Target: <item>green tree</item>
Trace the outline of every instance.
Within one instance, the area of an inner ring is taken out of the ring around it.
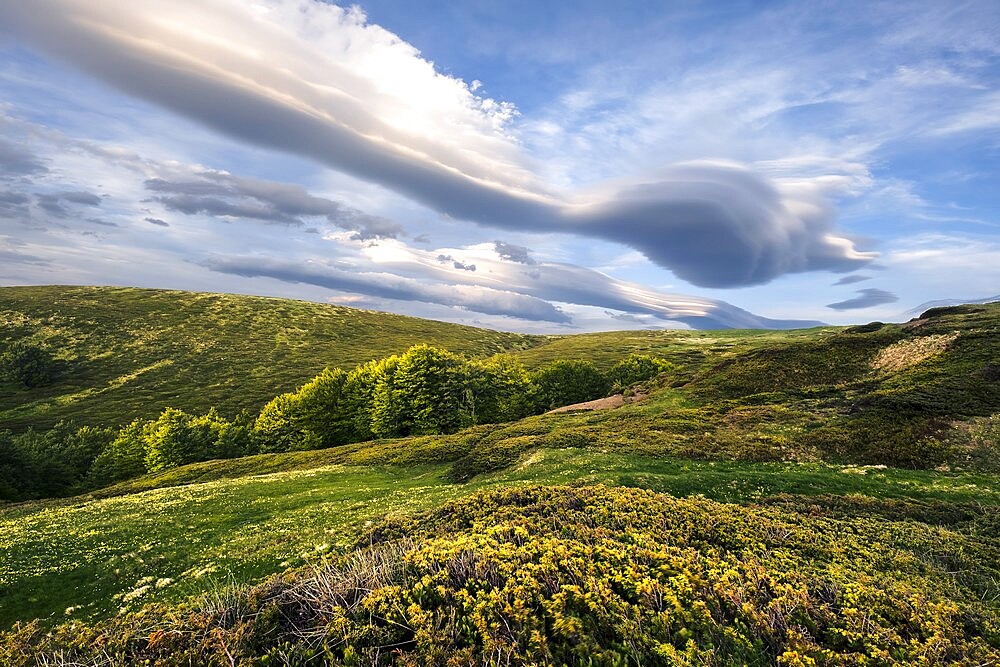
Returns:
[[[394,373],[400,358],[394,355],[384,359],[371,361],[357,367],[349,373],[346,379],[342,394],[345,414],[350,415],[351,441],[358,442],[372,439],[375,435],[373,428],[373,418],[375,409],[376,395],[385,383],[386,379]]]
[[[353,423],[354,419],[345,396],[345,386],[347,382],[348,373],[340,369],[332,369],[327,368],[298,391],[299,409],[304,427],[317,435],[322,447],[330,447],[345,444],[352,441],[354,427]]]
[[[213,411],[202,417],[194,417],[176,408],[166,408],[156,420],[145,424],[143,431],[143,436],[146,442],[145,465],[149,471],[153,472],[211,458],[221,425],[221,421]]]
[[[244,410],[239,413],[232,421],[224,422],[220,427],[217,440],[214,446],[213,458],[234,458],[255,453],[252,441],[252,436],[255,419],[250,413]]]
[[[473,423],[470,401],[470,377],[468,364],[463,357],[429,345],[418,345],[411,348],[400,357],[394,368],[385,368],[373,399],[372,431],[381,437],[423,434],[450,433]]]
[[[88,487],[97,488],[145,474],[148,470],[146,462],[147,450],[147,443],[144,431],[148,423],[142,420],[135,420],[118,431],[116,436],[95,459],[88,476]]]
[[[469,394],[465,401],[471,413],[472,421],[477,424],[513,421],[529,415],[533,411],[529,393],[530,384],[528,375],[523,366],[516,358],[506,354],[499,354],[488,359],[470,361],[468,366],[469,380]]]
[[[297,448],[309,435],[300,431],[299,402],[296,393],[288,392],[277,396],[265,405],[254,423],[252,437],[255,452],[261,453],[285,452]]]
[[[24,340],[18,340],[10,344],[0,356],[0,374],[12,381],[19,383],[28,388],[42,387],[52,383],[55,379],[57,364],[49,352]]]
[[[610,388],[609,380],[590,361],[570,360],[557,360],[531,374],[532,394],[536,409],[544,411],[558,407],[592,400],[606,396]]]
[[[623,391],[635,384],[653,379],[663,373],[672,371],[677,368],[668,361],[654,356],[634,353],[618,362],[609,373],[609,378],[615,391]]]

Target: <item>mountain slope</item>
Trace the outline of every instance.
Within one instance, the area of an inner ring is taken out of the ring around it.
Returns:
[[[62,418],[89,424],[120,425],[138,417],[151,418],[168,406],[200,413],[214,406],[227,415],[245,408],[255,412],[276,394],[296,388],[327,367],[348,367],[403,351],[410,346],[427,341],[467,355],[487,355],[535,346],[541,338],[325,304],[259,297],[126,288],[45,286],[0,288],[0,349],[12,340],[26,339],[51,351],[63,367],[55,384],[26,391],[12,383],[0,384],[0,428],[48,427]]]

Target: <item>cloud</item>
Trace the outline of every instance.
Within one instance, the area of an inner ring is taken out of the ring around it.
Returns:
[[[832,286],[839,286],[853,284],[865,281],[872,279],[872,276],[867,276],[859,274],[852,274],[843,277],[833,283]]]
[[[43,258],[29,253],[25,253],[17,249],[17,246],[22,245],[22,242],[8,237],[0,237],[0,266],[16,264],[26,264],[40,266],[49,266],[49,262]]]
[[[330,289],[346,291],[373,297],[433,303],[457,307],[486,314],[506,316],[529,320],[559,323],[568,323],[571,319],[556,307],[542,300],[514,292],[472,285],[427,284],[416,280],[385,273],[345,271],[319,262],[302,263],[256,257],[215,257],[203,262],[203,266],[217,272],[250,277],[268,277],[286,282],[310,284]]]
[[[43,161],[22,146],[0,138],[0,178],[6,178],[47,173],[48,169]]]
[[[365,245],[360,251],[375,267],[425,283],[461,284],[476,285],[512,291],[546,301],[593,307],[638,315],[646,315],[661,321],[680,322],[696,328],[783,328],[815,326],[821,323],[815,321],[773,320],[758,316],[723,301],[669,292],[614,278],[595,270],[571,264],[551,262],[536,262],[529,266],[508,261],[496,248],[496,243],[486,243],[454,249],[449,248],[427,251],[407,246],[398,240]],[[449,258],[457,254],[474,261],[479,269],[475,274],[450,268],[449,264],[440,262],[440,257]]]
[[[517,112],[509,105],[482,97],[460,80],[439,74],[413,47],[378,26],[368,24],[362,12],[307,0],[270,0],[252,5],[234,0],[138,0],[128,3],[87,3],[76,0],[37,0],[31,3],[0,3],[0,18],[12,34],[131,94],[163,106],[237,139],[317,160],[340,171],[396,191],[451,218],[507,230],[574,234],[626,244],[694,285],[717,287],[763,284],[785,273],[820,270],[849,271],[870,261],[876,255],[859,251],[834,229],[832,211],[816,188],[779,184],[736,164],[711,162],[676,165],[651,177],[585,192],[561,193],[542,182],[507,127]],[[235,201],[210,192],[162,193],[159,201],[174,210],[263,219],[272,212],[290,219],[302,214],[282,210],[267,196]],[[392,235],[360,224],[358,234]]]
[[[156,218],[151,217],[145,217],[144,221],[150,224],[163,227],[169,227],[170,225],[166,221]]]
[[[0,191],[0,216],[13,219],[22,219],[27,218],[30,214],[29,206],[30,198],[21,192],[9,191]]]
[[[530,250],[526,247],[495,240],[494,245],[495,251],[500,258],[505,260],[528,265],[532,265],[536,263],[534,259],[530,256]]]
[[[437,258],[438,262],[446,264],[449,263],[456,269],[473,272],[477,271],[475,264],[466,264],[460,261],[456,260],[450,255],[439,254]]]
[[[64,219],[70,215],[70,211],[64,204],[74,204],[93,207],[99,206],[102,201],[101,196],[85,191],[63,191],[36,195],[36,200],[39,207],[51,215]]]
[[[169,210],[187,215],[203,214],[223,218],[256,220],[273,223],[304,225],[303,218],[321,217],[339,228],[354,231],[360,239],[395,237],[403,231],[400,226],[385,219],[369,215],[334,201],[310,194],[305,188],[292,184],[241,177],[218,171],[202,171],[190,177],[174,180],[158,177],[146,180],[145,187],[155,193],[153,199]]]
[[[895,294],[884,290],[873,288],[869,288],[856,291],[860,296],[827,305],[827,307],[837,310],[848,310],[861,309],[894,302],[899,300]]]

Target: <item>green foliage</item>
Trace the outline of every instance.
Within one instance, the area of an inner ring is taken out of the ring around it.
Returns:
[[[372,420],[374,432],[381,437],[407,435],[450,433],[473,423],[472,391],[467,362],[464,358],[441,349],[423,345],[413,347],[400,357],[394,371],[384,373],[382,385],[376,395]]]
[[[470,376],[468,402],[473,422],[479,424],[487,424],[513,421],[532,414],[532,407],[530,396],[530,382],[528,374],[520,361],[511,355],[501,354],[482,360],[471,360],[468,372]]]
[[[225,422],[213,410],[203,416],[195,417],[174,408],[167,408],[157,419],[145,425],[143,431],[146,447],[145,463],[147,470],[154,472],[168,468],[204,460],[215,458],[215,445],[218,441]]]
[[[29,389],[46,386],[54,381],[57,371],[57,365],[50,352],[25,340],[16,340],[8,345],[0,355],[0,376],[20,384]]]
[[[82,663],[100,655],[117,655],[123,663],[164,665],[269,663],[263,656],[281,656],[285,664],[331,664],[690,665],[832,665],[991,664],[1000,659],[1000,616],[996,536],[862,515],[847,522],[800,509],[792,501],[778,509],[724,505],[702,499],[679,499],[635,489],[535,487],[482,492],[417,516],[390,519],[361,538],[356,549],[256,587],[231,589],[172,608],[156,605],[97,624],[67,623],[46,634],[35,624],[5,634],[0,657],[15,666],[50,662],[53,656]]]
[[[591,361],[571,360],[559,360],[545,366],[531,374],[532,391],[534,402],[539,410],[546,410],[562,406],[593,400],[605,396],[611,388],[608,379]]]
[[[144,434],[145,421],[136,420],[119,430],[115,437],[96,458],[89,472],[89,481],[92,486],[99,487],[123,480],[134,478],[147,472],[146,458],[147,454],[147,444]]]
[[[54,383],[25,392],[0,385],[0,425],[15,431],[50,427],[62,419],[84,424],[120,427],[137,418],[153,419],[168,405],[192,414],[203,414],[213,407],[229,417],[245,409],[255,413],[273,397],[302,385],[328,367],[349,369],[368,360],[400,353],[415,344],[428,343],[470,356],[484,356],[527,348],[541,342],[541,338],[320,303],[250,296],[107,287],[48,286],[0,288],[0,348],[22,340],[46,350],[74,371],[59,375]]]
[[[636,384],[648,381],[662,374],[676,370],[676,366],[665,360],[649,355],[633,353],[616,364],[609,372],[608,377],[615,391],[623,391]]]
[[[23,500],[44,497],[64,496],[81,490],[84,486],[84,481],[95,459],[114,437],[115,430],[89,427],[79,428],[69,423],[59,423],[54,428],[44,432],[30,430],[21,434],[0,431],[0,500]]]

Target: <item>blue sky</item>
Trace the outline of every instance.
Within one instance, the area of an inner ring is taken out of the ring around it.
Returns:
[[[793,321],[842,323],[900,319],[924,301],[981,298],[1000,295],[1000,5],[991,1],[958,3],[675,2],[369,2],[343,7],[311,0],[35,0],[0,0],[0,284],[113,284],[277,295],[324,301],[519,331],[562,332],[640,327],[784,326]]]

